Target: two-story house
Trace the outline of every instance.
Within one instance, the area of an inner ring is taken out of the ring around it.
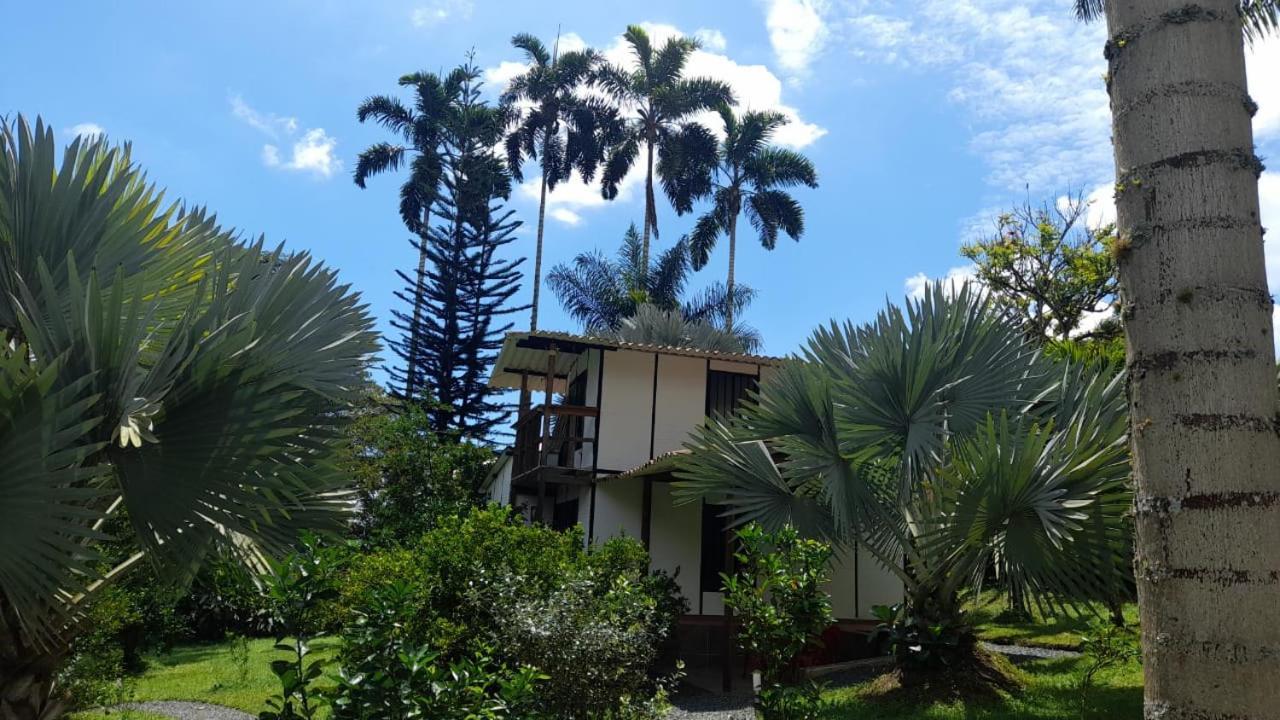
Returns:
[[[787,360],[781,358],[641,344],[553,332],[520,332],[507,335],[490,380],[491,387],[526,389],[543,402],[527,409],[517,418],[515,442],[491,476],[489,491],[493,501],[521,508],[526,517],[561,529],[581,524],[590,543],[622,533],[640,539],[649,550],[654,568],[674,573],[692,611],[681,622],[681,651],[688,666],[723,665],[728,684],[728,635],[719,575],[732,561],[728,532],[718,507],[704,503],[675,504],[671,490],[673,466],[690,432],[710,415],[731,413],[745,396]],[[852,634],[870,628],[871,607],[901,600],[901,582],[857,548],[837,553],[829,590],[839,626]],[[844,652],[833,647],[831,659],[852,653],[853,634]]]

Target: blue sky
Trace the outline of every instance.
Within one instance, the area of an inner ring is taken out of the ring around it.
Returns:
[[[765,252],[749,234],[739,243],[738,278],[760,292],[746,320],[761,330],[768,353],[793,352],[816,325],[832,319],[868,320],[887,298],[898,300],[930,278],[966,276],[959,243],[987,230],[996,212],[1028,197],[1037,202],[1073,189],[1092,194],[1096,217],[1106,217],[1112,172],[1107,99],[1101,82],[1103,28],[1075,23],[1069,1],[1017,2],[1006,0],[746,0],[703,2],[655,0],[639,4],[465,0],[216,2],[24,3],[3,0],[9,32],[0,48],[0,114],[42,115],[66,141],[81,131],[134,142],[134,156],[173,197],[214,208],[223,223],[318,255],[365,295],[385,331],[396,285],[394,270],[415,262],[396,212],[399,177],[376,177],[363,192],[349,178],[357,152],[386,134],[356,121],[355,108],[365,95],[397,92],[396,79],[407,71],[449,69],[473,49],[493,95],[519,66],[508,38],[521,31],[553,41],[559,26],[564,45],[587,44],[620,58],[619,36],[629,22],[645,24],[659,38],[678,31],[704,40],[689,71],[730,81],[745,107],[781,109],[793,120],[777,139],[807,153],[817,165],[821,188],[796,192],[807,213],[807,232],[798,244],[782,238],[775,252]],[[612,252],[628,223],[641,220],[639,178],[625,183],[619,201],[604,203],[595,188],[570,183],[552,194],[544,263],[549,267],[593,246]],[[1272,40],[1250,52],[1251,92],[1263,108],[1254,123],[1261,155],[1280,157],[1280,41]],[[511,200],[527,224],[515,246],[531,275],[536,204],[536,169]],[[660,199],[658,248],[667,247],[693,224]],[[1262,182],[1264,222],[1280,228],[1280,174],[1267,173]],[[576,330],[551,296],[544,294],[542,327]],[[727,259],[721,250],[691,283],[695,287],[723,278]],[[1268,250],[1273,289],[1280,280],[1280,251]]]

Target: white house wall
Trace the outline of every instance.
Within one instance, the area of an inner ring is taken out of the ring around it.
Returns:
[[[654,482],[652,492],[652,506],[650,540],[650,552],[653,568],[664,570],[674,575],[679,570],[676,578],[682,594],[690,603],[692,612],[696,613],[700,578],[701,528],[701,506],[697,502],[676,506],[673,501],[670,483]],[[625,481],[643,485],[643,480]]]
[[[885,569],[863,548],[859,548],[858,563],[859,591],[859,617],[869,618],[873,616],[870,608],[877,605],[891,605],[903,601],[904,591],[902,580],[893,573]]]
[[[654,354],[629,351],[605,352],[600,416],[601,442],[597,466],[602,470],[624,471],[638,466],[649,460],[650,436],[653,402]]]
[[[498,461],[501,465],[490,486],[489,497],[490,501],[499,504],[508,504],[511,500],[510,496],[512,472],[512,456],[508,454],[503,454]]]
[[[653,444],[653,456],[682,448],[692,430],[704,421],[706,408],[707,363],[706,359],[669,355],[659,355],[658,362],[657,403],[654,415]]]
[[[593,534],[597,542],[622,534],[638,539],[642,536],[641,527],[642,483],[634,480],[606,481],[597,484],[594,529]]]

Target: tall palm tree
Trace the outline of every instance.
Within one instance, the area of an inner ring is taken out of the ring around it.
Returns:
[[[1003,580],[1024,595],[1058,609],[1086,599],[1107,599],[1124,585],[1125,513],[1132,501],[1124,486],[1128,473],[1124,382],[1106,369],[1048,365],[1024,334],[971,285],[953,294],[938,283],[920,300],[903,309],[889,305],[872,323],[833,325],[815,331],[800,357],[763,382],[756,397],[735,418],[710,420],[697,430],[677,474],[676,496],[680,502],[706,500],[723,506],[732,527],[755,521],[771,529],[791,524],[808,533],[866,551],[903,582],[905,603],[885,620],[893,623],[901,671],[959,672],[981,682],[985,661],[963,612],[961,591],[979,586],[992,565]]]
[[[709,175],[709,181],[703,181],[696,195],[712,197],[712,207],[699,218],[690,237],[691,257],[695,270],[704,267],[718,238],[724,234],[729,240],[728,274],[726,286],[731,296],[735,286],[736,235],[738,218],[744,211],[752,225],[758,232],[761,245],[770,251],[774,248],[780,230],[797,241],[804,232],[804,213],[798,202],[784,189],[798,185],[817,188],[817,177],[812,162],[797,152],[767,144],[773,133],[787,122],[786,116],[773,112],[747,112],[739,117],[725,104],[718,109],[725,126],[725,136],[714,156],[714,164],[699,171],[699,158],[673,158],[672,165],[683,164],[679,174],[690,176]],[[726,305],[726,328],[733,327],[733,308]]]
[[[33,129],[22,118],[0,129],[0,467],[0,711],[0,718],[58,718],[66,708],[54,676],[84,620],[85,604],[148,560],[174,581],[188,580],[208,553],[221,547],[247,560],[282,551],[295,542],[300,529],[344,529],[354,505],[348,477],[335,466],[347,402],[356,396],[377,343],[365,304],[329,271],[304,254],[265,249],[261,240],[245,245],[201,210],[187,213],[161,202],[161,194],[129,159],[129,147],[111,148],[105,139],[76,139],[58,159],[52,130],[38,121]],[[99,552],[108,518],[124,512],[139,552],[111,568]]]
[[[634,54],[634,68],[603,64],[596,74],[596,82],[623,111],[634,115],[610,146],[602,177],[602,194],[607,199],[616,198],[619,185],[635,164],[643,147],[645,154],[645,214],[643,226],[643,259],[647,265],[651,238],[658,235],[654,182],[656,173],[662,176],[663,188],[679,214],[692,211],[692,199],[683,177],[655,168],[655,150],[662,156],[685,156],[704,157],[714,152],[715,140],[705,127],[689,120],[694,114],[734,101],[732,90],[722,81],[706,78],[684,78],[683,73],[689,57],[700,45],[694,38],[674,37],[655,50],[647,32],[639,26],[630,25],[623,36]]]
[[[1280,705],[1274,648],[1280,647],[1280,608],[1274,592],[1280,557],[1270,550],[1280,534],[1280,439],[1277,435],[1272,299],[1267,286],[1257,181],[1263,166],[1254,151],[1250,120],[1256,106],[1246,92],[1245,42],[1280,29],[1280,3],[1275,0],[1209,0],[1192,4],[1153,0],[1078,0],[1077,11],[1086,19],[1105,14],[1109,36],[1106,48],[1115,158],[1119,277],[1130,383],[1137,531],[1136,572],[1142,616],[1147,717],[1272,717]]]
[[[510,113],[510,130],[505,141],[508,165],[515,181],[523,181],[522,167],[526,158],[537,161],[541,176],[530,330],[537,330],[547,194],[577,170],[585,182],[591,181],[603,156],[613,112],[601,99],[583,91],[599,60],[597,53],[591,49],[560,53],[557,48],[550,53],[540,40],[528,34],[519,34],[512,38],[512,45],[523,52],[530,66],[526,72],[512,80],[501,96]]]
[[[729,302],[725,286],[720,283],[713,284],[691,298],[684,298],[690,268],[687,242],[682,240],[653,259],[648,266],[643,265],[642,240],[636,227],[633,223],[625,233],[615,260],[596,250],[578,254],[571,263],[554,266],[548,276],[548,283],[570,316],[579,321],[587,332],[615,330],[642,305],[649,304],[663,310],[679,310],[684,319],[723,327],[725,309]],[[738,285],[731,305],[739,312],[745,309],[754,297],[752,288]]]
[[[353,178],[356,185],[364,190],[368,178],[386,172],[394,172],[407,163],[411,172],[400,188],[400,213],[405,226],[416,236],[419,254],[409,341],[404,349],[406,366],[404,396],[409,399],[415,396],[415,381],[421,374],[416,350],[420,344],[422,293],[427,257],[426,239],[433,205],[439,198],[444,167],[443,146],[445,125],[450,107],[457,99],[462,83],[461,75],[456,71],[443,78],[433,73],[419,72],[401,76],[398,85],[414,88],[414,107],[409,107],[393,96],[379,95],[366,98],[357,108],[357,118],[362,123],[373,120],[394,133],[402,142],[381,142],[371,145],[358,156]]]

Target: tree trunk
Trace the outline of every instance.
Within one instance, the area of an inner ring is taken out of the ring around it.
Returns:
[[[547,189],[546,173],[544,168],[541,180],[536,246],[530,330],[536,332],[538,325],[538,310],[540,295],[540,283],[542,263],[544,230],[545,226],[545,213]]]
[[[62,717],[68,709],[68,701],[58,690],[55,680],[57,672],[65,656],[65,652],[44,652],[28,646],[13,614],[4,597],[0,593],[0,720],[52,720]]]
[[[730,214],[728,225],[729,251],[728,266],[728,272],[726,288],[725,326],[725,332],[733,333],[734,309],[735,267],[736,249],[736,235],[737,213],[735,212]]]
[[[1241,29],[1235,0],[1201,0],[1186,6],[1164,0],[1107,0],[1109,83],[1113,118],[1122,310],[1127,343],[1137,542],[1135,568],[1142,621],[1146,718],[1274,718],[1280,705],[1280,552],[1280,466],[1271,300],[1266,283],[1257,184],[1261,166],[1253,151]]]
[[[645,192],[645,217],[642,248],[642,262],[641,267],[647,270],[649,266],[650,244],[651,232],[656,237],[656,204],[653,186],[654,175],[653,141],[649,140],[647,144],[647,166]]]

